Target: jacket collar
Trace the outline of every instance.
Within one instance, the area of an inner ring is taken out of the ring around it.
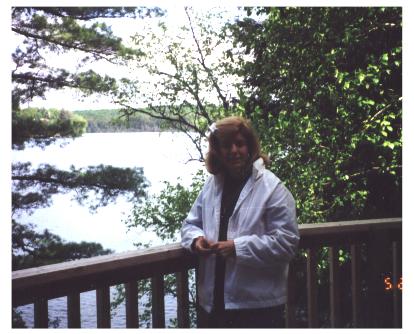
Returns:
[[[256,180],[263,175],[265,169],[265,165],[263,160],[262,158],[258,158],[253,164],[253,168],[252,173],[253,179]]]
[[[239,197],[234,209],[233,214],[238,210],[240,206],[243,201],[253,188],[255,183],[263,174],[265,170],[264,160],[260,158],[253,163],[252,168],[252,174],[242,190]],[[223,189],[223,176],[220,174],[214,176],[214,187],[215,191],[214,192],[215,198],[214,203],[214,207],[217,208],[215,216],[215,219],[217,226],[220,224],[221,197]]]

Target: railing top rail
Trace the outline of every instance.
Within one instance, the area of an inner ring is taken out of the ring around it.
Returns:
[[[82,268],[94,266],[97,268],[107,266],[113,268],[114,265],[120,266],[139,265],[163,259],[182,256],[184,251],[178,242],[166,245],[158,246],[145,249],[127,251],[123,252],[105,255],[97,256],[89,258],[81,259],[38,267],[14,271],[11,278],[16,279],[33,274],[36,275],[41,275],[47,273],[52,273],[75,268],[78,270],[82,270]]]
[[[402,218],[386,218],[384,219],[379,219],[359,220],[347,221],[331,222],[312,224],[303,224],[299,225],[299,229],[301,237],[304,237],[316,235],[337,234],[353,232],[359,232],[370,231],[376,229],[380,229],[399,228],[402,222]]]
[[[36,277],[39,283],[44,283],[62,278],[68,279],[71,276],[78,276],[96,274],[109,270],[113,271],[128,268],[132,266],[138,266],[156,262],[169,260],[183,257],[186,253],[179,243],[170,244],[139,250],[135,250],[89,258],[32,268],[15,271],[12,272],[13,288],[17,287],[26,280]]]
[[[83,259],[38,267],[20,270],[12,272],[12,279],[14,282],[26,278],[50,275],[57,276],[63,275],[67,276],[71,271],[75,274],[81,275],[87,268],[89,273],[97,273],[109,269],[113,270],[133,266],[137,266],[159,261],[166,261],[179,258],[186,254],[185,250],[180,246],[180,242],[171,244],[148,248],[148,249],[135,250]],[[378,219],[354,221],[331,222],[312,224],[303,224],[299,225],[299,229],[301,237],[305,237],[315,235],[321,235],[335,233],[341,233],[367,231],[374,229],[391,228],[397,228],[401,222],[401,218],[390,218],[386,219]]]

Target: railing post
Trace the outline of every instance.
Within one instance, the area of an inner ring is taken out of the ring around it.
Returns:
[[[111,326],[110,303],[110,287],[108,286],[104,286],[99,288],[96,290],[96,298],[97,320],[97,328],[110,328]]]
[[[189,307],[189,293],[188,270],[180,272],[176,272],[177,292],[177,312],[178,328],[190,328]]]
[[[37,328],[48,328],[48,300],[44,298],[38,298],[34,303],[34,327]]]
[[[79,328],[81,327],[81,323],[80,318],[81,320],[80,309],[80,293],[73,293],[67,296],[67,306],[68,324],[68,328]]]
[[[368,244],[368,301],[369,305],[368,312],[368,327],[384,327],[384,323],[389,317],[384,311],[386,304],[383,279],[382,275],[385,270],[387,252],[386,251],[389,245],[386,231],[377,230],[379,231],[371,231],[370,234]]]
[[[307,294],[308,316],[308,325],[310,328],[314,328],[318,327],[318,322],[317,290],[317,249],[314,247],[312,247],[307,250]]]
[[[139,328],[138,309],[138,292],[137,281],[133,281],[125,283],[125,295],[126,317],[126,328]]]
[[[293,328],[297,326],[296,321],[296,294],[295,294],[297,286],[296,281],[296,277],[297,265],[294,259],[289,264],[289,268],[287,286],[287,301],[285,311],[285,315],[286,319],[285,323],[287,328]]]
[[[207,327],[206,322],[205,312],[203,311],[202,310],[199,301],[198,285],[199,279],[199,273],[198,264],[195,268],[195,272],[196,292],[196,322],[197,328],[205,328]]]
[[[353,327],[357,328],[361,327],[361,290],[362,292],[361,283],[361,244],[351,244],[351,278],[352,300],[352,317]]]
[[[339,250],[338,246],[329,247],[329,271],[330,293],[330,319],[332,328],[337,328],[341,326],[340,313],[340,300],[339,289],[340,285],[339,278],[339,267],[338,250]]]
[[[393,326],[396,328],[402,328],[402,316],[401,312],[402,296],[402,285],[400,288],[400,279],[402,279],[402,270],[401,266],[402,260],[402,249],[401,240],[396,240],[398,241],[393,241],[392,245],[393,269],[393,280],[394,284],[393,297]]]
[[[164,283],[162,274],[159,274],[151,278],[152,286],[152,324],[153,328],[165,328],[165,317],[164,294]]]

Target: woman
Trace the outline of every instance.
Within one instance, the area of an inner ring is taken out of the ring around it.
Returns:
[[[182,246],[200,256],[198,282],[199,303],[207,316],[206,327],[283,327],[283,312],[286,299],[286,285],[289,262],[295,254],[299,239],[295,210],[295,203],[291,194],[277,177],[264,167],[268,160],[260,151],[259,141],[249,122],[239,117],[227,117],[210,126],[209,149],[206,158],[206,169],[213,175],[208,179],[184,222],[181,230],[182,238]]]

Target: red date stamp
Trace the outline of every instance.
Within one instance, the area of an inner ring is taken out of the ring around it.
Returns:
[[[401,276],[398,280],[398,282],[393,282],[391,277],[389,276],[385,276],[383,281],[384,283],[384,287],[385,291],[388,291],[396,289],[402,291],[403,287],[402,277]]]

